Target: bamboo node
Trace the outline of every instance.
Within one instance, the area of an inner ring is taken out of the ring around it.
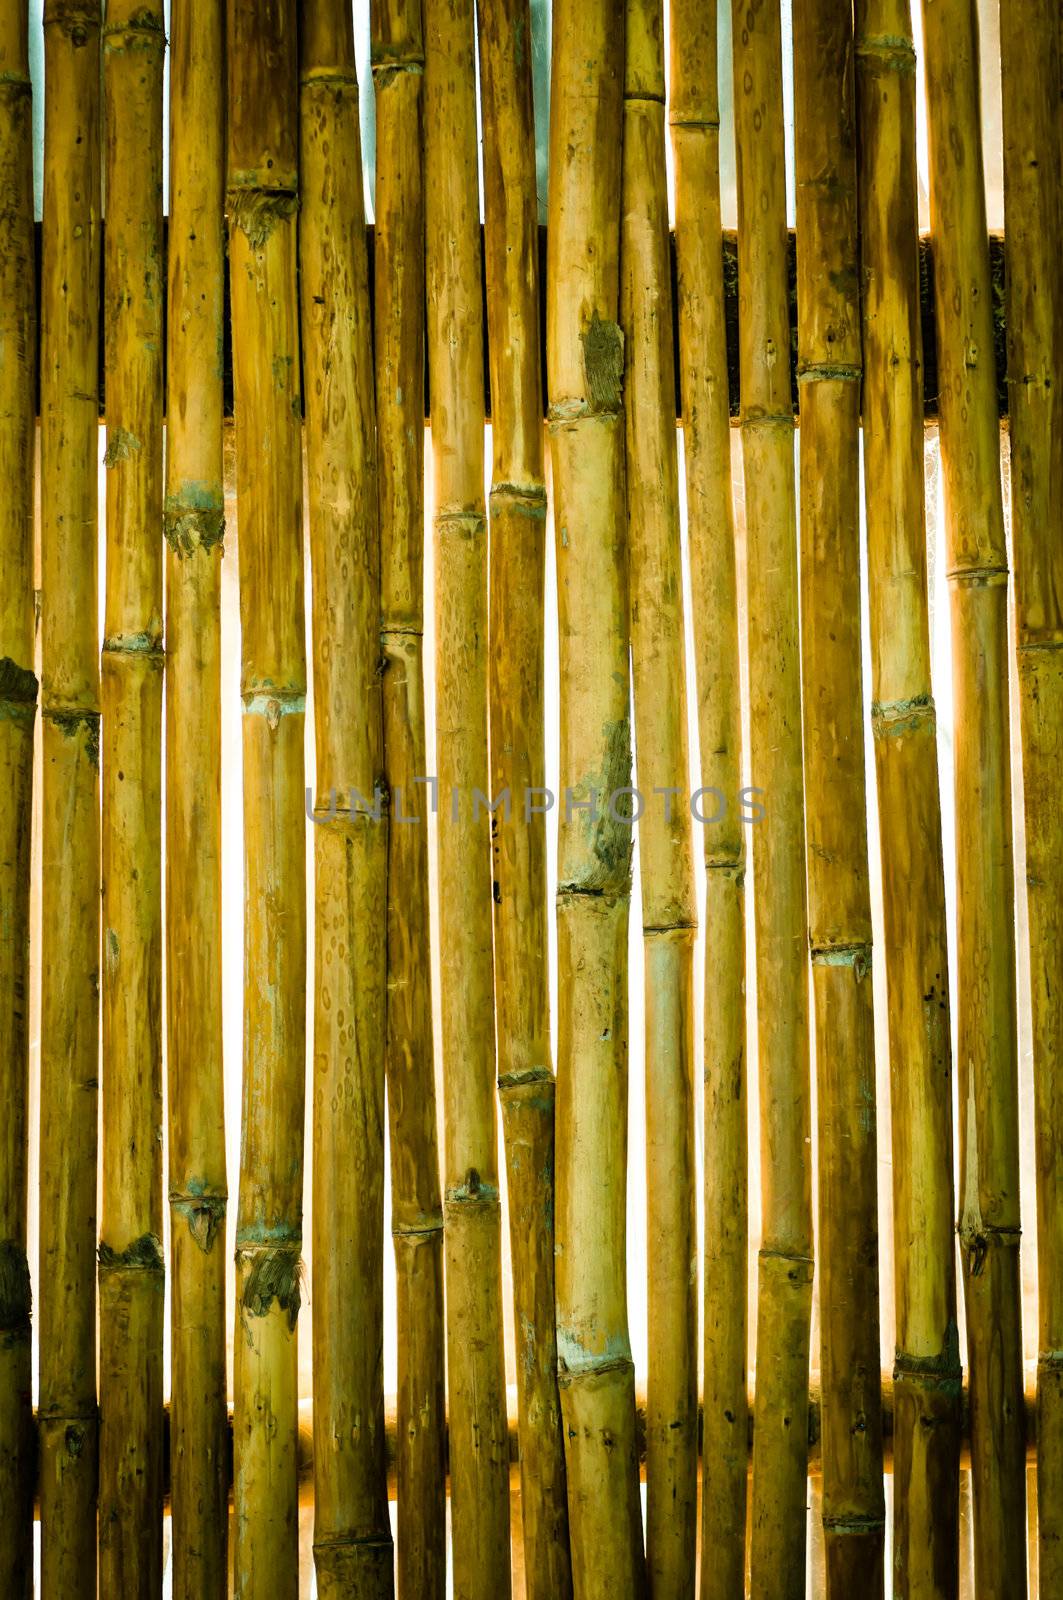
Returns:
[[[595,308],[588,328],[581,331],[584,372],[589,393],[589,408],[592,413],[615,414],[620,410],[624,361],[624,338],[621,328],[614,322],[602,320]]]
[[[157,1236],[149,1232],[136,1239],[122,1251],[118,1251],[101,1239],[98,1248],[98,1258],[99,1274],[101,1278],[113,1272],[124,1271],[138,1271],[162,1276],[164,1272],[164,1260],[161,1245]]]
[[[105,655],[121,655],[140,656],[162,663],[165,653],[158,634],[154,632],[140,632],[133,634],[118,634],[106,636],[103,642],[102,651]]]
[[[228,196],[228,210],[230,233],[236,230],[243,232],[251,248],[258,251],[266,244],[278,223],[293,217],[298,212],[298,196],[289,189],[260,187],[257,183],[248,181],[243,183],[231,183]],[[250,179],[255,175],[240,175]]]
[[[221,488],[188,481],[177,493],[165,497],[163,531],[168,545],[177,557],[188,557],[199,551],[207,553],[222,546],[225,531],[224,500]]]
[[[447,1188],[444,1197],[446,1207],[474,1208],[491,1209],[499,1204],[499,1191],[497,1186],[483,1180],[476,1168],[469,1168],[461,1184]]]
[[[172,1190],[169,1197],[172,1211],[186,1220],[190,1234],[204,1254],[209,1254],[215,1239],[225,1220],[227,1205],[227,1196],[223,1193],[210,1193],[201,1190],[184,1193]]]
[[[90,34],[98,35],[100,28],[100,7],[92,10],[73,0],[46,0],[43,10],[43,24],[45,28],[54,26],[66,35],[72,47],[76,49],[83,48],[88,42]]]
[[[547,1066],[537,1065],[499,1074],[497,1080],[497,1086],[500,1092],[510,1089],[517,1089],[530,1085],[554,1084],[554,1074]]]
[[[20,666],[12,659],[7,656],[0,658],[0,718],[36,707],[38,693],[38,681],[32,670]]]
[[[977,1277],[981,1275],[991,1247],[1007,1249],[1018,1249],[1021,1241],[1021,1228],[988,1224],[979,1217],[964,1215],[958,1230],[962,1247],[966,1254],[967,1273],[971,1277]]]
[[[1006,586],[1008,578],[1008,569],[1006,565],[994,562],[954,568],[947,573],[948,582],[961,587],[989,587]]]
[[[869,941],[847,944],[837,944],[811,945],[811,959],[813,966],[838,967],[852,967],[857,982],[861,982],[871,969],[872,947]]]
[[[32,1289],[27,1255],[21,1244],[13,1239],[0,1240],[0,1345],[6,1349],[15,1344],[27,1342],[31,1335]]]
[[[923,726],[934,727],[936,722],[934,703],[931,694],[922,694],[911,698],[893,702],[873,702],[871,709],[873,735],[876,739],[901,735]]]
[[[104,458],[105,467],[110,469],[131,458],[141,450],[141,442],[133,433],[120,427],[108,428],[108,443]]]
[[[804,363],[798,370],[797,380],[799,384],[833,381],[852,382],[861,382],[862,371],[859,366],[848,364],[834,364],[818,362]]]
[[[493,514],[497,501],[505,505],[507,509],[524,514],[535,520],[545,519],[547,507],[546,489],[541,485],[525,485],[509,482],[495,483],[490,491],[489,502]]]
[[[251,1316],[265,1317],[274,1303],[287,1314],[289,1330],[294,1333],[301,1304],[301,1291],[304,1271],[299,1244],[284,1243],[277,1245],[239,1245],[236,1254],[238,1267],[251,1263],[241,1292],[241,1310]],[[249,1330],[245,1330],[249,1343],[253,1343]]]
[[[4,94],[7,99],[15,101],[32,93],[32,79],[27,75],[15,72],[6,71],[0,73],[0,93]]]
[[[869,35],[857,40],[855,51],[856,59],[878,66],[883,70],[905,75],[914,75],[916,68],[916,54],[912,40],[903,36],[879,35]]]

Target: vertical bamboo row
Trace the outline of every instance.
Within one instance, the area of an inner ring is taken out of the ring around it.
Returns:
[[[701,1600],[742,1600],[745,1592],[745,1541],[748,1466],[747,1335],[748,1225],[745,1031],[745,841],[736,798],[742,782],[737,603],[720,196],[716,3],[671,0],[671,127],[675,167],[679,345],[702,786],[711,798],[698,811],[717,820],[705,824],[704,1214],[702,1521]]]
[[[385,1600],[394,1593],[394,1561],[387,1502],[383,1377],[384,1100],[387,828],[379,793],[383,744],[379,662],[380,592],[374,393],[359,114],[352,13],[346,0],[313,0],[302,9],[300,256],[312,586],[317,804],[315,816],[314,1153],[313,1169],[315,1561],[319,1594]]]
[[[33,527],[36,321],[32,149],[32,110],[26,5],[12,0],[0,8],[0,467],[6,493],[0,513],[0,565],[5,573],[0,598],[0,902],[5,907],[0,929],[0,1101],[5,1109],[0,1149],[0,1525],[5,1531],[0,1551],[0,1591],[16,1600],[28,1600],[33,1588],[32,1513],[35,1474],[31,1381],[31,1294],[27,1247],[30,855],[34,736],[38,687],[34,667],[34,566]]]
[[[97,539],[98,407],[98,307],[100,251],[100,7],[49,0],[44,13],[46,75],[41,370],[42,582],[42,930],[40,1185],[39,1462],[42,1600],[96,1600],[97,1451],[96,1356],[96,1236],[100,919],[99,739],[100,735]]]
[[[801,611],[808,889],[817,1071],[819,1250],[821,1270],[822,1498],[827,1596],[883,1595],[884,1513],[879,1314],[874,1022],[871,973],[871,911],[866,820],[861,652],[860,504],[860,396],[861,364],[852,11],[846,0],[811,0],[794,12],[795,120],[799,319]]]
[[[1059,266],[1063,248],[1063,218],[1061,214],[1060,51],[1058,7],[1040,0],[1009,0],[1001,8],[1008,347],[1012,535],[1015,567],[1021,728],[1023,748],[1037,1155],[1039,1330],[1038,1397],[1038,1533],[1040,1594],[1063,1590],[1063,1290],[1059,1265],[1063,1243],[1063,1110],[1059,1066],[1063,1050],[1063,1014],[1058,973],[1063,924],[1061,742],[1063,726],[1063,541],[1058,500],[1063,486],[1063,417],[1056,394],[1063,361],[1063,307],[1060,300]]]
[[[574,1590],[581,1600],[646,1592],[635,1430],[634,1381],[626,1314],[627,937],[631,862],[631,752],[622,334],[617,324],[624,43],[622,22],[610,4],[559,0],[553,12],[547,327],[550,447],[555,495],[561,685],[560,818],[558,881],[559,1038],[558,1046],[556,1310]]]
[[[863,358],[863,426],[872,682],[872,719],[879,809],[890,1048],[896,1325],[894,1457],[893,1584],[898,1600],[919,1596],[947,1600],[958,1593],[958,1531],[961,1380],[957,1331],[953,1227],[951,1050],[945,900],[935,714],[931,683],[923,458],[924,445],[916,152],[915,65],[908,0],[860,0],[856,10]]]
[[[248,0],[230,0],[228,38],[229,86],[229,241],[236,421],[242,657],[245,890],[245,989],[243,1114],[237,1243],[234,1442],[235,1588],[242,1600],[293,1600],[298,1592],[297,1485],[297,1321],[300,1304],[304,1114],[306,937],[303,743],[306,682],[304,631],[299,354],[295,269],[298,167],[296,6],[287,0],[261,7]]]
[[[665,140],[663,8],[659,0],[629,0],[626,7],[620,307],[625,336],[625,395],[630,623],[638,786],[643,805],[639,828],[645,968],[646,1123],[649,1356],[647,1404],[647,1562],[650,1591],[656,1600],[693,1595],[695,1574],[698,1421],[693,1036],[693,949],[696,920],[690,816],[684,617],[679,527],[678,474]]]
[[[103,35],[105,127],[105,344],[107,429],[105,634],[102,654],[103,1172],[99,1278],[100,1312],[100,1442],[99,1531],[100,1583],[105,1593],[147,1597],[157,1592],[162,1576],[162,1391],[163,1293],[161,1153],[161,802],[162,640],[162,80],[165,43],[161,0],[147,5],[125,2],[108,4]]]
[[[790,381],[781,34],[778,0],[733,5],[734,87],[738,182],[741,409],[747,528],[752,785],[764,794],[765,815],[753,830],[763,1226],[759,1268],[752,1507],[751,1590],[754,1597],[804,1596],[808,1369],[813,1264],[812,1260],[806,903],[793,419]]]
[[[172,1259],[170,1459],[174,1600],[223,1600],[227,1586],[227,1473],[225,1231],[227,1198],[222,1037],[220,591],[224,520],[222,438],[222,339],[224,248],[224,6],[221,0],[174,0],[171,12],[170,101],[170,195],[165,534],[167,542],[166,816],[167,1066],[169,1103],[169,1191]]]
[[[376,112],[375,340],[381,563],[384,761],[390,798],[388,845],[387,962],[387,1066],[393,1233],[397,1279],[398,1375],[398,1591],[403,1600],[443,1600],[446,1579],[443,1225],[439,1178],[432,1023],[427,834],[426,753],[423,656],[424,418],[424,320],[415,310],[424,304],[423,39],[421,0],[388,0],[371,8]]]
[[[473,5],[470,0],[427,0],[425,12],[426,244],[428,337],[434,479],[437,741],[437,777],[443,800],[438,831],[446,1181],[445,1186],[449,1439],[455,1596],[501,1598],[510,1592],[508,1453],[501,1289],[500,1225],[494,1085],[495,1057],[490,834],[484,798],[488,781],[487,528],[484,504],[484,411]]]
[[[976,1583],[980,1589],[1006,1600],[1026,1595],[1025,1458],[1021,1317],[1017,1059],[1008,686],[1007,565],[1003,519],[980,110],[977,13],[973,0],[926,0],[924,18],[941,433],[953,656],[959,995],[960,1238],[966,1297],[971,1396],[971,1435]]]
[[[498,1086],[504,1126],[514,1289],[525,1581],[529,1600],[563,1600],[572,1587],[555,1324],[554,1212],[555,1090],[549,1024],[545,822],[542,809],[544,774],[544,597],[546,504],[539,325],[539,280],[535,136],[528,0],[486,0],[478,7],[484,138],[485,256],[492,411],[493,479],[490,501],[489,691],[491,792],[497,806],[492,821]]]

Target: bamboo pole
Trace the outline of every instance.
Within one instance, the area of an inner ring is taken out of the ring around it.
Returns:
[[[695,1573],[698,1420],[693,1035],[693,949],[696,920],[690,816],[684,618],[679,526],[678,473],[665,144],[664,18],[660,0],[629,0],[626,7],[620,307],[625,336],[625,396],[630,622],[638,785],[643,807],[639,830],[645,970],[647,1225],[649,1344],[647,1443],[647,1562],[650,1591],[656,1600],[693,1594]]]
[[[742,782],[738,627],[721,224],[716,5],[693,0],[671,0],[671,119],[675,173],[680,371],[702,785],[715,801],[700,813],[722,817],[705,828],[704,1220],[701,1600],[744,1600],[748,1465],[747,1334],[748,1225],[745,1030],[745,840],[736,799]]]
[[[174,1600],[222,1600],[227,1591],[227,1507],[225,1227],[227,1201],[222,1030],[220,592],[224,529],[221,362],[224,255],[224,7],[220,0],[174,0],[171,13],[170,132],[170,199],[165,533],[167,538],[166,709],[167,1070],[169,1099],[169,1193],[172,1251],[171,1359],[172,1370],[171,1449],[173,1584]]]
[[[871,973],[871,910],[866,817],[861,646],[860,503],[860,400],[861,358],[852,10],[834,0],[812,0],[794,13],[795,125],[799,311],[801,612],[808,886],[817,1079],[819,1250],[821,1265],[821,1375],[823,1388],[822,1507],[828,1597],[884,1594],[884,1503],[880,1366],[874,1020]]]
[[[0,218],[0,471],[6,490],[0,514],[0,562],[5,576],[0,593],[0,903],[6,908],[0,927],[0,1103],[6,1108],[0,1146],[0,1526],[6,1531],[0,1547],[0,1591],[14,1600],[28,1600],[33,1590],[32,1513],[35,1475],[31,1379],[31,1292],[27,1248],[30,856],[34,741],[38,686],[34,668],[34,550],[33,531],[36,315],[32,153],[33,141],[27,7],[16,2],[0,7],[0,182],[5,201]]]
[[[489,681],[491,795],[507,796],[492,825],[498,1084],[505,1139],[515,1322],[518,1332],[517,1384],[521,1448],[521,1503],[526,1592],[531,1600],[564,1600],[572,1586],[555,1323],[554,1219],[555,1091],[549,1024],[545,822],[541,805],[544,780],[544,596],[546,504],[539,325],[538,208],[528,0],[487,0],[478,7],[484,141],[485,255],[492,412],[493,480],[490,501]]]
[[[102,38],[105,129],[105,324],[107,394],[105,634],[102,653],[103,1173],[99,1267],[100,1335],[99,1553],[101,1586],[106,1593],[148,1597],[159,1590],[162,1574],[162,1497],[161,1456],[163,1323],[161,1001],[162,442],[162,81],[165,44],[162,4],[108,4]]]
[[[303,745],[306,679],[304,634],[299,357],[295,264],[298,169],[296,8],[290,1],[264,8],[247,0],[230,0],[228,36],[229,86],[229,244],[233,334],[241,607],[245,848],[245,989],[243,1117],[237,1243],[234,1453],[235,1589],[242,1600],[293,1600],[298,1592],[297,1487],[297,1318],[300,1305],[304,1118],[306,930]]]
[[[1061,212],[1060,51],[1058,8],[1041,0],[1011,0],[1001,8],[1005,210],[1012,535],[1015,566],[1021,728],[1023,757],[1037,1155],[1039,1329],[1037,1471],[1039,1584],[1042,1596],[1063,1590],[1063,1288],[1059,1265],[1063,1234],[1063,1112],[1058,1065],[1063,1054],[1063,1018],[1057,974],[1063,931],[1063,879],[1059,859],[1063,812],[1060,761],[1063,720],[1063,539],[1060,534],[1059,496],[1063,486],[1063,418],[1056,395],[1063,356],[1063,311],[1058,290],[1063,228]]]
[[[973,0],[938,0],[923,9],[930,161],[931,238],[934,255],[942,454],[953,654],[959,1005],[958,1036],[961,1195],[959,1229],[966,1298],[972,1413],[975,1565],[978,1588],[1006,1600],[1026,1594],[1025,1467],[1022,1367],[1017,1061],[1007,649],[1007,559],[1003,523],[980,111],[977,18]]]
[[[765,815],[753,831],[762,1193],[752,1504],[751,1591],[754,1597],[804,1595],[808,1364],[813,1263],[812,1254],[804,822],[792,405],[790,385],[780,13],[776,0],[761,4],[733,8],[735,125],[738,163],[741,410],[747,527],[751,770],[754,787],[764,794]]]
[[[49,0],[44,17],[46,71],[41,373],[42,585],[42,930],[40,1187],[39,1460],[42,1600],[95,1600],[97,1453],[96,1354],[96,1234],[100,920],[99,726],[100,722],[97,574],[98,322],[100,235],[100,7]]]
[[[948,1600],[959,1592],[958,1542],[961,1381],[957,1330],[953,1227],[951,1047],[944,878],[934,702],[931,686],[923,455],[924,447],[916,154],[915,64],[908,0],[861,0],[855,10],[864,378],[863,426],[874,742],[879,809],[890,1048],[896,1329],[893,1557],[893,1589],[899,1600],[919,1596]]]
[[[371,8],[376,119],[375,339],[381,562],[384,763],[391,800],[388,842],[387,965],[387,1067],[393,1234],[397,1280],[398,1382],[398,1591],[403,1600],[443,1600],[446,1580],[445,1428],[443,1246],[432,1025],[426,787],[415,780],[427,776],[423,658],[424,418],[424,320],[415,309],[424,305],[423,36],[421,0],[388,0]]]
[[[559,1017],[557,1136],[556,1310],[574,1591],[582,1599],[646,1592],[635,1434],[634,1378],[626,1316],[627,933],[630,891],[631,838],[627,559],[622,399],[623,337],[617,324],[624,34],[614,6],[558,0],[553,16],[547,326],[550,450],[555,497],[561,685],[560,779],[564,798],[559,825],[558,905]]]
[[[315,0],[301,11],[301,167],[305,197],[300,216],[301,305],[306,402],[313,633],[317,802],[315,814],[314,1152],[313,1179],[315,1502],[314,1552],[319,1594],[385,1600],[394,1593],[394,1561],[387,1502],[383,1378],[384,1099],[387,827],[378,793],[383,749],[379,659],[380,581],[373,374],[359,114],[352,13],[345,0]]]

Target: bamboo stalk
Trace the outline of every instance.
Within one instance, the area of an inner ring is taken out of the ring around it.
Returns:
[[[819,1247],[821,1266],[821,1373],[823,1389],[822,1502],[827,1596],[883,1595],[884,1503],[880,1368],[874,1020],[871,974],[871,910],[866,819],[861,648],[860,503],[860,398],[861,360],[852,10],[831,0],[814,0],[794,13],[795,111],[799,334],[802,654],[808,887],[817,1077]]]
[[[872,678],[872,715],[879,810],[890,1044],[896,1320],[893,1581],[897,1597],[956,1597],[959,1585],[958,1542],[961,1379],[957,1331],[953,1227],[951,1047],[944,878],[935,719],[930,663],[923,452],[924,448],[916,155],[915,64],[908,0],[860,0],[856,13],[863,348],[863,428]]]
[[[736,800],[742,782],[737,603],[720,201],[717,7],[694,0],[671,0],[671,122],[675,169],[679,344],[702,785],[717,802],[701,815],[716,815],[722,794],[726,810],[705,832],[704,1219],[702,1497],[701,1600],[740,1600],[744,1597],[748,1450],[748,1404],[746,1388],[748,1240],[745,987],[745,840]]]
[[[1057,975],[1063,928],[1063,879],[1059,862],[1063,809],[1060,769],[1060,731],[1063,726],[1063,545],[1059,523],[1059,496],[1063,486],[1063,418],[1056,394],[1063,353],[1063,319],[1058,278],[1063,239],[1061,211],[1060,52],[1058,8],[1041,0],[1011,0],[1001,8],[1005,210],[1012,537],[1014,554],[1024,789],[1037,1154],[1039,1330],[1037,1451],[1038,1551],[1040,1594],[1052,1594],[1063,1588],[1063,1290],[1059,1267],[1063,1217],[1063,1170],[1060,1163],[1063,1115],[1058,1066],[1063,1050],[1063,1017]]]
[[[162,642],[162,81],[165,44],[162,4],[124,0],[108,5],[102,38],[105,121],[105,279],[111,287],[105,306],[107,398],[105,634],[102,653],[103,1173],[99,1262],[100,1338],[99,1551],[101,1588],[107,1593],[146,1597],[159,1591],[162,1574],[162,1491],[161,1462],[163,1303],[161,1143],[161,794]]]
[[[96,1233],[100,919],[99,727],[100,721],[97,575],[98,311],[100,240],[100,7],[50,0],[44,15],[46,72],[41,375],[42,581],[42,930],[40,1190],[39,1471],[41,1506],[41,1594],[44,1600],[95,1599],[97,1454],[96,1353]]]
[[[379,662],[380,576],[373,373],[357,83],[352,12],[344,0],[318,0],[303,7],[301,49],[301,164],[305,198],[300,217],[301,302],[307,426],[316,744],[313,1251],[314,1266],[315,1563],[320,1594],[382,1600],[394,1593],[394,1561],[387,1502],[383,1378],[384,1098],[387,828],[376,800],[381,775],[382,728]]]
[[[647,1440],[647,1563],[650,1592],[656,1597],[693,1595],[695,1575],[698,1422],[693,1035],[693,949],[696,921],[690,817],[684,619],[679,526],[678,475],[665,141],[664,21],[661,0],[629,0],[626,7],[620,307],[625,336],[625,402],[630,613],[638,784],[644,806],[639,828],[645,970],[647,1225],[649,1344]]]
[[[33,530],[36,314],[32,157],[33,137],[26,6],[16,3],[0,6],[0,184],[5,200],[0,219],[0,471],[6,490],[0,514],[0,562],[5,576],[0,591],[0,903],[6,908],[0,926],[0,1101],[6,1110],[0,1144],[0,1525],[6,1530],[0,1548],[0,1591],[16,1600],[28,1600],[33,1591],[32,1515],[35,1480],[31,1378],[31,1288],[27,1255],[30,864],[34,743],[38,686],[34,668],[34,553]]]
[[[426,791],[416,780],[427,776],[423,658],[424,418],[424,320],[416,309],[424,305],[423,38],[421,0],[388,0],[371,8],[376,124],[375,338],[380,520],[384,762],[391,801],[388,839],[387,970],[387,1069],[393,1238],[397,1278],[398,1384],[398,1591],[403,1600],[443,1600],[446,1582],[445,1411],[443,1304],[443,1224],[439,1177],[432,1023]]]
[[[735,121],[738,164],[741,411],[747,528],[751,768],[754,787],[764,794],[765,815],[753,831],[762,1193],[752,1504],[751,1591],[754,1597],[803,1595],[805,1579],[805,1507],[808,1363],[813,1264],[812,1255],[804,821],[792,404],[790,388],[780,13],[776,0],[733,8]]]
[[[634,1376],[626,1316],[627,937],[631,862],[629,643],[622,381],[623,341],[617,317],[624,34],[614,6],[559,0],[553,13],[547,326],[550,440],[557,548],[561,693],[560,778],[565,802],[559,825],[558,903],[559,1021],[557,1133],[556,1311],[574,1591],[582,1600],[619,1594],[640,1597],[646,1588],[635,1432]]]
[[[237,1244],[234,1453],[235,1589],[244,1600],[293,1600],[298,1592],[297,1488],[297,1319],[300,1306],[304,1116],[306,931],[303,744],[306,680],[304,632],[299,357],[295,262],[298,193],[297,10],[290,0],[264,8],[247,0],[231,0],[229,14],[229,243],[233,333],[241,608],[245,846],[245,1021],[243,1118]]]
[[[517,1366],[525,1584],[529,1600],[563,1600],[572,1587],[555,1324],[554,1221],[555,1090],[549,1026],[545,823],[541,803],[544,780],[544,597],[546,504],[540,348],[536,154],[528,0],[486,0],[478,9],[484,138],[485,254],[492,412],[493,482],[490,499],[489,697],[492,796],[508,796],[492,822],[498,1083],[505,1138],[515,1319],[519,1342]]]
[[[1024,1427],[1022,1392],[1018,1111],[1007,647],[1007,558],[1003,523],[980,111],[977,16],[973,0],[943,0],[924,6],[931,210],[940,387],[940,425],[953,648],[959,1006],[958,1037],[961,1190],[959,1228],[966,1297],[972,1416],[975,1565],[978,1588],[1006,1600],[1026,1594]]]

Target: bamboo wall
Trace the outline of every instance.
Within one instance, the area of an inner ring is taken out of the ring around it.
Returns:
[[[235,0],[0,0],[0,1362],[0,1595],[503,1600],[1063,1598],[1063,1098],[1057,1080],[1063,1021],[1063,409],[1063,68],[1056,0],[734,0]]]

